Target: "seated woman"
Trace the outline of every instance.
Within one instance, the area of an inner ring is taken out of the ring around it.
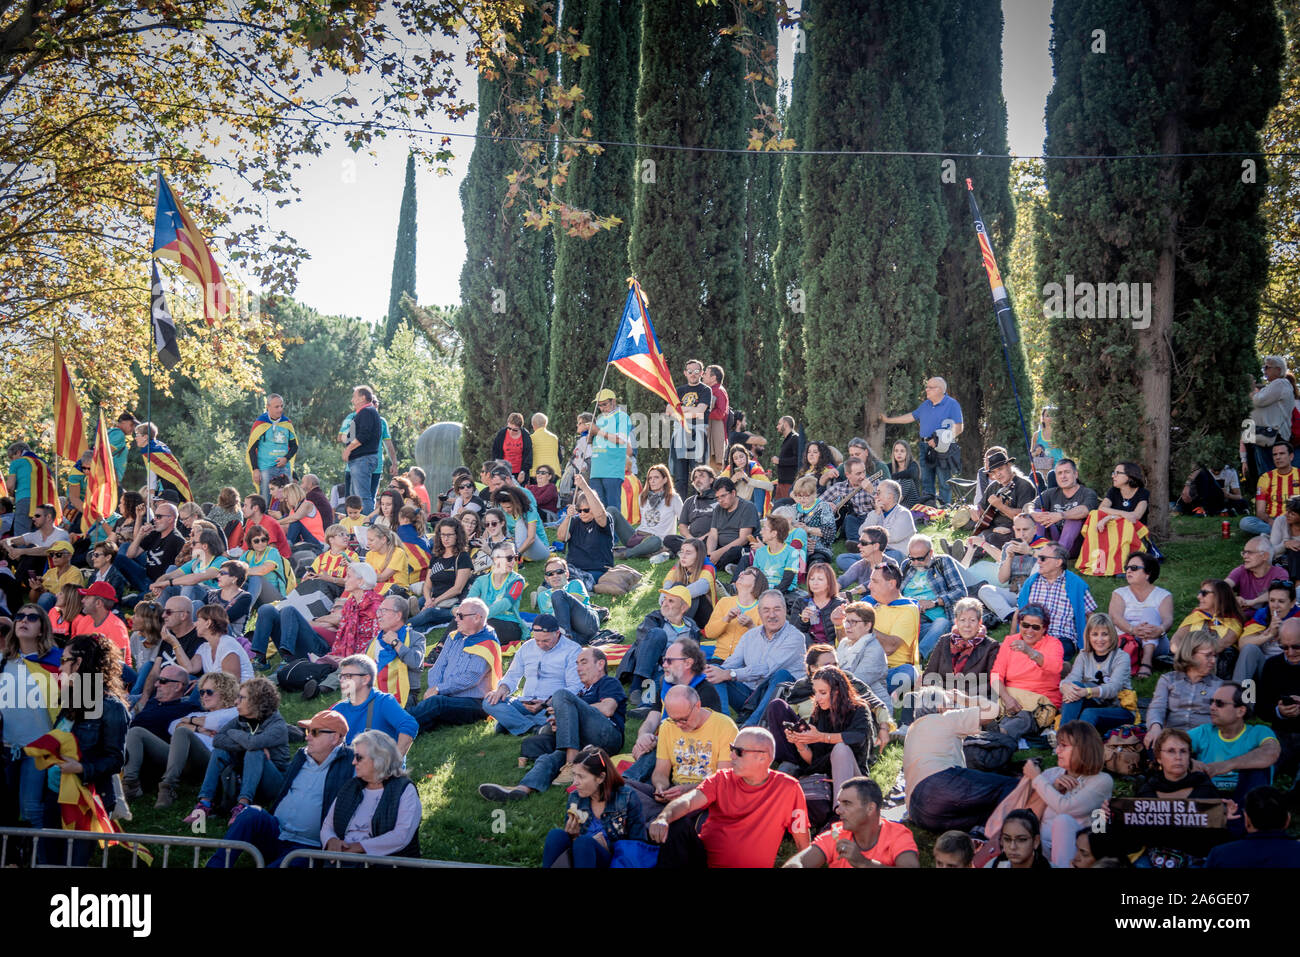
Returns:
[[[990,673],[990,686],[1001,702],[1000,729],[1016,739],[1036,732],[1053,724],[1061,704],[1060,678],[1065,651],[1058,639],[1045,633],[1050,621],[1049,613],[1041,605],[1029,604],[1020,609],[1018,617],[1020,632],[1008,635],[1002,642]]]
[[[962,558],[967,561],[982,556],[991,556],[993,561],[976,560],[967,566],[958,561],[958,569],[965,584],[969,587],[978,587],[977,596],[1002,621],[1009,619],[1015,610],[1019,592],[1028,578],[1036,569],[1037,546],[1048,541],[1038,537],[1034,520],[1027,513],[1014,517],[1012,524],[1013,538],[1000,548],[988,542],[981,542],[974,551],[966,550]]]
[[[405,576],[409,560],[404,548],[399,544],[396,533],[387,528],[376,525],[369,525],[366,530],[367,550],[364,561],[375,570],[377,581],[376,589],[383,595],[398,581],[399,574]]]
[[[220,729],[238,718],[236,706],[240,682],[223,670],[205,674],[198,683],[199,701],[203,709],[177,719],[169,726],[170,742],[165,743],[155,737],[156,744],[146,747],[143,764],[161,763],[165,765],[155,805],[155,809],[164,809],[174,804],[181,781],[187,777],[197,782],[202,781],[211,756],[214,737]]]
[[[795,591],[802,564],[802,551],[786,543],[789,532],[788,522],[783,518],[771,515],[761,520],[760,531],[760,543],[754,547],[752,556],[743,555],[741,565],[751,564],[763,571],[773,588],[787,594]]]
[[[846,604],[846,600],[840,596],[837,577],[829,564],[821,562],[809,566],[806,581],[809,597],[796,607],[797,611],[790,622],[807,635],[809,643],[835,644],[839,636],[833,619],[840,608]]]
[[[270,801],[278,794],[291,756],[288,741],[288,727],[279,711],[280,696],[274,684],[264,677],[254,677],[242,683],[236,698],[237,717],[222,727],[213,738],[213,749],[199,793],[199,801],[182,823],[192,825],[210,814],[225,768],[233,766],[240,770],[241,776],[238,799],[230,817],[231,822],[248,806],[259,800]]]
[[[468,596],[482,600],[489,608],[488,623],[495,631],[502,647],[522,639],[522,621],[519,615],[519,602],[526,585],[523,577],[515,571],[517,559],[513,544],[505,543],[496,546],[492,552],[492,566],[490,572],[475,579],[470,588]]]
[[[840,627],[844,635],[836,650],[840,667],[868,686],[875,695],[885,702],[891,702],[887,678],[889,669],[887,655],[874,634],[875,620],[875,610],[872,605],[861,601],[855,601],[843,606]]]
[[[543,561],[550,555],[549,542],[540,515],[525,494],[518,488],[509,485],[499,488],[493,495],[494,504],[504,512],[507,518],[507,533],[513,540],[517,552],[524,560]]]
[[[752,502],[761,518],[770,512],[772,492],[775,486],[770,476],[760,464],[751,458],[749,448],[742,444],[733,444],[727,454],[727,464],[719,476],[731,478],[736,486],[737,497]]]
[[[191,600],[199,599],[216,579],[222,564],[227,561],[225,539],[211,523],[201,520],[195,522],[190,538],[191,556],[189,560],[173,571],[166,572],[152,583],[151,589],[162,605],[173,596],[182,595]]]
[[[984,866],[990,868],[1004,868],[1029,869],[1048,868],[1052,866],[1043,854],[1039,819],[1032,810],[1022,808],[1010,811],[1005,817],[999,834],[1000,854]]]
[[[1062,724],[1078,720],[1093,725],[1103,735],[1112,728],[1134,723],[1135,715],[1120,704],[1120,693],[1131,689],[1131,660],[1127,652],[1120,648],[1117,630],[1107,614],[1095,613],[1088,618],[1082,650],[1074,659],[1069,675],[1060,682],[1063,701],[1061,712]]]
[[[777,698],[768,705],[766,717],[776,739],[776,753],[773,759],[795,776],[826,775],[833,779],[832,795],[837,794],[843,782],[862,773],[868,767],[871,749],[876,733],[871,712],[866,702],[852,687],[850,680],[839,667],[822,667],[812,676],[813,708],[810,718],[805,723],[784,700]]]
[[[147,678],[158,657],[162,644],[162,606],[153,600],[143,600],[136,605],[131,623],[130,641],[132,662],[137,674],[136,680],[129,690],[132,696],[142,695]]]
[[[899,439],[892,445],[890,468],[890,478],[899,484],[901,492],[900,503],[905,507],[910,508],[919,502],[920,466],[913,458],[909,442]]]
[[[1142,552],[1130,556],[1123,567],[1127,583],[1113,592],[1109,606],[1109,614],[1119,632],[1130,634],[1140,642],[1142,649],[1140,668],[1136,677],[1142,678],[1150,676],[1155,654],[1166,655],[1170,653],[1170,645],[1167,635],[1173,625],[1173,596],[1168,590],[1155,586],[1161,570],[1160,562],[1148,553]]]
[[[1075,853],[1075,833],[1092,824],[1092,815],[1112,796],[1113,778],[1103,771],[1104,745],[1096,727],[1084,721],[1073,721],[1062,724],[1057,734],[1056,754],[1059,765],[1042,772],[1035,761],[1026,762],[1022,775],[1031,780],[1034,791],[1047,805],[1041,823],[1044,849],[1053,867],[1068,868]]]
[[[670,588],[676,585],[684,586],[691,596],[691,602],[687,614],[702,630],[707,624],[718,601],[715,566],[709,558],[705,544],[699,539],[690,538],[683,541],[679,549],[678,560],[665,577],[663,588]]]
[[[1235,595],[1227,582],[1219,578],[1202,581],[1198,594],[1197,607],[1185,617],[1170,640],[1170,653],[1176,656],[1182,642],[1191,632],[1209,628],[1217,638],[1215,649],[1216,655],[1235,647],[1245,627]]]
[[[626,544],[622,558],[647,558],[664,549],[663,539],[676,532],[678,518],[684,502],[674,487],[671,476],[666,466],[657,464],[648,469],[645,482],[639,497],[641,520],[635,529],[620,513],[612,513],[616,534]]]
[[[326,537],[323,518],[316,506],[306,497],[306,492],[300,484],[291,483],[284,489],[283,500],[285,512],[278,521],[283,528],[295,561],[309,561],[323,551],[326,545]]]
[[[1221,795],[1208,775],[1201,771],[1192,771],[1192,741],[1186,731],[1173,728],[1164,728],[1157,737],[1151,752],[1156,770],[1145,778],[1133,793],[1133,797],[1181,800],[1192,799],[1222,799]],[[1145,848],[1137,863],[1137,867],[1170,866],[1173,862],[1191,863],[1191,858],[1205,858],[1212,847],[1231,838],[1227,830],[1172,828],[1167,831],[1148,835]]]
[[[240,509],[240,494],[236,488],[228,486],[222,488],[219,493],[216,504],[211,508],[207,510],[206,519],[214,524],[227,539],[242,521],[242,515]]]
[[[1285,512],[1274,520],[1270,532],[1270,541],[1273,551],[1273,563],[1286,569],[1289,578],[1294,581],[1300,579],[1300,496],[1294,496],[1288,499]]]
[[[449,517],[459,519],[466,512],[481,514],[487,507],[480,495],[468,469],[461,474],[454,476],[452,490],[454,497],[448,499],[446,505]]]
[[[555,617],[564,633],[577,643],[585,645],[599,630],[599,618],[590,603],[590,599],[585,587],[581,581],[569,577],[567,563],[562,557],[552,556],[546,563],[542,585],[537,592],[537,609],[539,614],[550,614]]]
[[[559,512],[558,477],[549,465],[539,465],[534,472],[534,482],[528,483],[525,487],[533,496],[536,506],[544,521],[554,522]]]
[[[252,642],[254,667],[267,668],[266,656],[270,642],[274,641],[282,661],[288,663],[307,659],[310,654],[324,654],[339,659],[363,652],[377,633],[377,610],[384,597],[378,592],[374,569],[365,563],[357,562],[349,566],[342,595],[328,615],[309,621],[294,608],[267,606],[260,611]],[[294,690],[285,684],[286,668],[281,668],[276,680],[284,687]]]
[[[923,688],[938,679],[937,685],[943,688],[960,690],[969,695],[977,695],[981,683],[987,681],[1001,646],[989,637],[982,620],[983,609],[979,599],[968,597],[958,600],[954,605],[954,630],[939,640],[925,665],[921,683]],[[932,709],[927,703],[923,689],[911,709],[905,704],[901,722],[909,726],[917,716],[930,713]],[[934,676],[929,683],[925,680],[928,676]]]
[[[49,608],[47,612],[53,633],[60,644],[66,644],[71,637],[73,626],[77,618],[82,616],[81,587],[76,584],[68,584],[61,587],[55,595],[53,606]]]
[[[735,596],[722,596],[715,605],[713,612],[703,630],[705,638],[715,643],[710,659],[710,663],[720,663],[732,654],[741,637],[752,628],[757,627],[760,621],[757,611],[759,596],[768,589],[768,582],[761,570],[752,567],[743,570],[737,576],[734,584]]]
[[[543,867],[597,868],[609,866],[615,845],[622,840],[646,841],[642,803],[636,792],[624,782],[607,753],[599,747],[587,746],[580,751],[572,766],[574,791],[568,797],[563,828],[554,828],[547,834],[543,851]]]
[[[466,594],[473,572],[465,530],[457,519],[445,518],[438,521],[431,541],[432,549],[428,574],[423,584],[423,602],[420,612],[409,620],[410,627],[420,632],[450,624],[453,620],[453,609]]]
[[[323,850],[378,856],[420,857],[419,828],[422,815],[422,805],[416,788],[403,767],[403,760],[393,739],[383,731],[367,730],[353,738],[355,777],[343,785],[322,819],[320,839]]]
[[[248,565],[247,588],[255,608],[283,600],[288,588],[288,579],[291,574],[285,561],[276,548],[271,547],[269,534],[258,525],[250,531],[244,541],[248,548],[241,557]]]
[[[1145,521],[1150,502],[1150,491],[1146,489],[1142,468],[1134,462],[1120,462],[1110,476],[1115,484],[1108,490],[1097,510],[1091,513],[1080,532],[1081,549],[1076,567],[1083,574],[1105,576],[1117,574],[1130,554],[1142,550],[1147,536]]]
[[[229,632],[229,620],[224,608],[217,605],[207,605],[200,609],[195,620],[195,630],[203,641],[194,656],[187,655],[181,642],[169,632],[164,637],[163,641],[169,645],[178,665],[192,675],[207,674],[222,670],[242,683],[250,680],[254,675],[254,669],[245,649]]]
[[[1143,744],[1151,749],[1165,727],[1186,731],[1211,721],[1210,703],[1216,689],[1224,682],[1216,676],[1218,640],[1214,632],[1204,628],[1192,632],[1180,641],[1174,655],[1174,670],[1160,675],[1147,714],[1147,732]]]
[[[832,562],[832,545],[836,537],[837,525],[835,513],[830,505],[818,497],[819,489],[816,479],[811,476],[797,478],[790,489],[794,504],[794,516],[790,519],[791,533],[802,532],[807,538],[807,560],[809,564],[819,561]]]
[[[368,524],[390,530],[396,530],[398,518],[398,513],[404,504],[400,491],[390,487],[376,496],[374,509],[367,518]]]
[[[808,442],[805,450],[804,465],[798,476],[809,475],[818,483],[818,494],[825,490],[828,486],[839,479],[839,473],[829,447],[826,442],[820,440]]]
[[[462,524],[469,522],[477,524],[479,531],[475,534],[467,533],[470,543],[470,553],[473,572],[476,577],[488,571],[492,564],[491,555],[492,551],[498,544],[507,543],[513,545],[512,540],[506,536],[507,517],[501,509],[493,507],[481,514],[468,519],[464,512],[461,516]]]
[[[194,600],[195,614],[206,605],[216,605],[225,609],[229,621],[231,634],[242,635],[252,606],[252,597],[244,588],[247,579],[248,567],[242,560],[230,559],[220,567],[216,581],[218,587],[214,589],[205,589],[202,597]]]

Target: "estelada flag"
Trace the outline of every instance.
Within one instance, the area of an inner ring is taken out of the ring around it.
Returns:
[[[658,344],[641,287],[635,278],[628,278],[629,290],[622,313],[618,330],[607,361],[624,374],[662,398],[668,403],[678,420],[682,421],[680,402],[669,371]]]
[[[420,537],[413,526],[408,524],[398,525],[397,534],[401,544],[407,555],[410,566],[414,573],[412,579],[422,581],[427,577],[431,559],[431,554],[426,543]]]
[[[118,498],[117,477],[103,413],[99,411],[97,435],[89,469],[86,478],[84,509],[87,527],[107,519],[115,510]]]
[[[494,633],[485,628],[476,639],[466,635],[464,649],[466,653],[481,657],[488,665],[491,677],[490,688],[495,689],[500,683],[503,671],[502,662],[502,652],[499,642]]]
[[[192,494],[188,480],[177,459],[168,446],[155,439],[151,439],[141,451],[145,459],[146,469],[175,487],[183,501],[192,501]]]
[[[184,205],[171,189],[159,170],[153,251],[155,256],[172,260],[179,264],[183,275],[200,287],[203,296],[205,320],[210,324],[218,317],[229,313],[228,291],[209,247]]]
[[[287,430],[296,442],[296,431],[292,422],[287,416],[282,418],[277,423],[271,420],[268,413],[264,412],[254,421],[249,437],[246,450],[246,459],[248,460],[251,474],[253,467],[255,447],[266,432],[274,425],[282,426]],[[294,455],[288,458],[291,471],[294,463]]]
[[[380,632],[367,648],[365,654],[376,662],[377,672],[375,687],[379,691],[394,695],[404,708],[411,692],[408,667],[387,642],[381,641],[384,632]],[[404,645],[409,645],[409,628],[405,624],[398,633],[399,641]]]
[[[62,829],[111,835],[121,833],[121,829],[111,819],[93,785],[85,783],[80,774],[60,773],[59,778],[58,802]],[[24,747],[25,754],[32,757],[38,770],[44,771],[64,760],[82,761],[79,746],[74,734],[66,731],[53,730]],[[148,864],[152,863],[152,854],[141,845],[114,841],[100,841],[100,845],[105,848],[119,844],[138,853],[139,857]]]
[[[87,449],[83,415],[74,392],[69,372],[60,347],[56,340],[54,348],[55,388],[55,448],[56,454],[75,463]]]
[[[28,449],[23,452],[21,457],[26,458],[30,464],[31,473],[30,480],[30,494],[29,517],[33,517],[37,507],[43,505],[53,506],[55,513],[55,524],[62,522],[62,511],[53,472],[45,461]]]
[[[1079,534],[1082,544],[1076,567],[1080,573],[1095,576],[1110,576],[1121,573],[1123,566],[1129,555],[1144,549],[1149,532],[1144,524],[1121,518],[1113,518],[1098,530],[1101,512],[1094,510],[1090,514]]]

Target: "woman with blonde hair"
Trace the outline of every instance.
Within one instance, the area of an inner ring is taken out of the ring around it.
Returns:
[[[1174,670],[1160,675],[1147,714],[1147,732],[1144,743],[1147,748],[1152,748],[1165,726],[1185,731],[1211,722],[1211,700],[1216,690],[1223,682],[1216,674],[1219,641],[1215,633],[1206,628],[1190,632],[1179,644],[1174,654]]]
[[[1109,615],[1095,612],[1088,618],[1081,650],[1075,658],[1069,675],[1061,681],[1063,704],[1061,710],[1061,723],[1081,720],[1094,726],[1102,735],[1110,729],[1134,722],[1134,714],[1120,703],[1121,693],[1131,690],[1132,661],[1130,655],[1120,647],[1117,629]]]
[[[182,779],[188,777],[202,781],[213,750],[213,740],[218,730],[238,718],[236,706],[240,683],[231,675],[223,671],[215,671],[204,675],[198,683],[199,701],[203,710],[194,712],[173,722],[169,729],[171,736],[165,759],[165,769],[159,787],[155,809],[164,809],[173,805]]]
[[[305,553],[305,557],[313,558],[324,550],[326,543],[326,536],[322,514],[306,496],[306,492],[299,483],[291,483],[284,488],[283,497],[285,513],[278,523],[284,528],[287,541],[297,558],[299,552]]]

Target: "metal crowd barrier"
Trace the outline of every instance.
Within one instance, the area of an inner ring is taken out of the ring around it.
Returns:
[[[193,848],[192,868],[199,868],[200,852],[205,849],[225,850],[229,864],[230,855],[239,851],[250,855],[256,868],[266,867],[263,855],[255,846],[245,842],[187,836],[124,833],[104,834],[95,832],[8,827],[0,829],[0,859],[8,859],[10,838],[31,841],[30,867],[72,867],[73,842],[110,840],[116,842],[123,851],[131,855],[131,867],[136,869],[140,865],[139,845],[151,845],[146,849],[154,855],[153,865],[167,868],[173,848]],[[41,840],[66,843],[64,863],[37,864]],[[107,868],[110,848],[105,847],[100,867]],[[161,861],[154,849],[161,844]]]
[[[341,867],[345,864],[366,868],[375,867],[399,867],[432,869],[455,868],[493,868],[498,865],[492,865],[390,856],[373,856],[351,853],[308,849],[292,850],[283,858],[279,866],[283,868],[291,866],[293,861],[308,860],[308,867],[315,867],[314,861],[323,861],[326,867],[331,861],[334,867]]]

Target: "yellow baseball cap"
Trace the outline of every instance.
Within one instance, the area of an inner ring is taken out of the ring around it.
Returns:
[[[659,590],[661,594],[668,595],[679,599],[689,606],[693,600],[688,589],[682,585],[676,585],[669,588]]]
[[[613,390],[607,388],[599,391],[595,397],[595,401],[597,403],[608,400],[615,400],[616,396]]]

